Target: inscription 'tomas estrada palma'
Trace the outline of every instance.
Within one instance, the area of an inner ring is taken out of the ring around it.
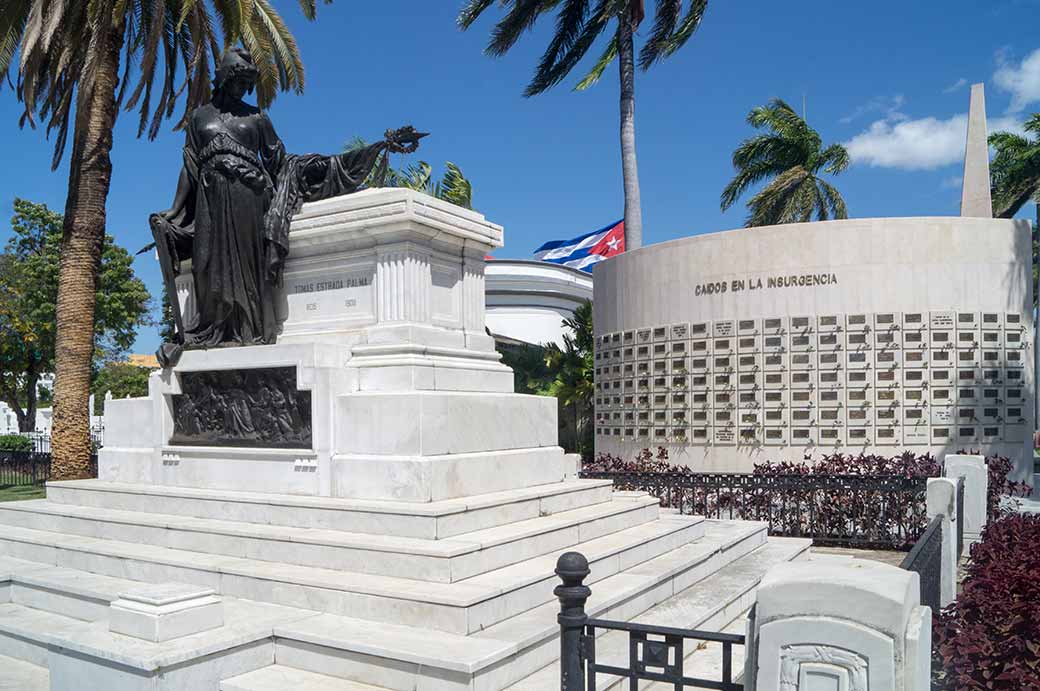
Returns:
[[[362,277],[352,277],[340,279],[334,279],[297,284],[293,285],[293,292],[296,294],[319,292],[349,288],[365,287],[371,284],[371,279],[367,276]]]
[[[805,274],[781,276],[755,277],[744,279],[733,279],[729,281],[718,281],[699,284],[695,287],[695,296],[725,294],[723,293],[768,289],[797,288],[820,286],[830,286],[838,284],[838,279],[835,273],[818,273],[814,274]]]

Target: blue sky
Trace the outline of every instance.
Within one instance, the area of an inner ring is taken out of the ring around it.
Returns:
[[[851,216],[956,215],[969,83],[985,81],[990,127],[1012,125],[1040,107],[1040,43],[1034,35],[1040,0],[946,0],[893,0],[862,4],[820,0],[731,2],[711,0],[701,30],[678,55],[637,76],[637,138],[646,243],[742,226],[743,204],[721,214],[717,198],[731,175],[730,154],[752,132],[743,121],[749,109],[776,95],[801,108],[826,140],[848,143],[854,166],[833,181],[844,194]],[[464,34],[455,29],[456,0],[383,0],[373,3],[340,1],[320,8],[317,23],[303,21],[294,2],[275,0],[302,46],[308,83],[305,95],[282,94],[269,112],[291,152],[335,152],[354,134],[377,139],[386,128],[410,123],[431,133],[419,154],[440,170],[445,159],[458,163],[474,184],[476,208],[506,229],[506,245],[497,257],[526,257],[545,240],[574,237],[621,217],[623,208],[619,160],[616,68],[591,90],[575,94],[570,88],[580,75],[544,95],[526,100],[520,95],[548,39],[549,23],[536,28],[504,59],[483,56],[491,16]],[[170,205],[179,168],[182,136],[167,125],[155,142],[135,139],[135,117],[123,115],[117,128],[108,230],[132,252],[148,242],[147,215]],[[63,210],[68,168],[49,171],[51,145],[40,131],[18,130],[19,106],[9,88],[0,91],[0,123],[7,163],[0,167],[0,215],[7,216],[16,195]],[[134,266],[157,297],[161,278],[151,254],[139,256]],[[155,329],[145,328],[139,336],[134,352],[152,352],[159,342]]]

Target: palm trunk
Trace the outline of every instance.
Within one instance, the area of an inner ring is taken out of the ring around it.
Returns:
[[[110,186],[112,135],[117,113],[115,94],[118,81],[120,51],[123,43],[123,23],[115,26],[99,61],[93,89],[87,92],[81,90],[76,110],[74,138],[61,249],[58,301],[56,307],[56,346],[51,478],[56,481],[91,477],[91,460],[89,394],[94,343],[96,285],[106,224],[106,202]]]
[[[620,78],[620,132],[622,165],[625,205],[624,212],[625,250],[635,250],[642,246],[642,221],[635,141],[635,126],[634,122],[635,100],[634,85],[635,73],[632,19],[626,10],[619,18],[618,47]]]

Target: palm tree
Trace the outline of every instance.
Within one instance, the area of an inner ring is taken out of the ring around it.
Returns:
[[[618,61],[620,78],[620,137],[625,206],[624,217],[626,247],[630,250],[641,247],[643,235],[635,142],[635,64],[634,35],[645,17],[645,0],[566,0],[551,2],[536,0],[502,0],[498,3],[509,8],[493,29],[486,53],[493,56],[502,56],[511,49],[524,31],[531,28],[540,16],[558,8],[555,33],[523,95],[531,96],[541,93],[561,82],[582,59],[600,36],[606,32],[609,37],[603,52],[588,74],[577,85],[575,90],[583,90],[596,83],[611,62]],[[639,66],[644,72],[658,61],[673,54],[687,42],[699,26],[707,5],[707,0],[690,0],[684,13],[684,0],[656,0],[656,12],[650,35],[639,54]],[[463,30],[468,29],[496,0],[467,0],[457,20]]]
[[[64,221],[56,322],[56,384],[54,394],[53,446],[55,479],[85,478],[91,472],[88,401],[94,348],[92,323],[95,315],[95,296],[112,168],[110,157],[115,122],[121,108],[138,111],[138,134],[155,138],[163,120],[171,117],[182,92],[186,106],[178,125],[184,125],[188,113],[210,97],[211,60],[216,61],[220,43],[225,49],[241,41],[251,52],[259,72],[257,91],[261,108],[270,103],[278,89],[304,89],[303,65],[294,39],[269,0],[155,0],[89,0],[69,2],[54,0],[4,0],[0,5],[0,75],[7,75],[13,64],[17,73],[15,90],[24,107],[20,125],[45,123],[47,134],[56,133],[52,166],[59,165],[71,133],[70,169]],[[299,0],[305,16],[314,18],[316,0]],[[214,27],[214,13],[219,21],[220,33]]]
[[[734,151],[732,160],[736,175],[721,194],[721,210],[726,211],[750,187],[769,178],[773,180],[751,198],[747,205],[749,214],[744,224],[748,227],[810,221],[815,211],[817,220],[848,218],[845,202],[838,190],[820,177],[820,173],[839,174],[849,166],[848,152],[841,144],[833,144],[823,149],[820,135],[782,99],[773,99],[767,105],[754,108],[747,117],[748,124],[757,129],[767,128],[772,132],[747,139]]]
[[[988,141],[995,150],[995,155],[990,165],[993,212],[995,217],[1012,218],[1029,201],[1037,202],[1036,219],[1040,226],[1040,113],[1035,113],[1025,121],[1024,130],[1035,137],[1031,139],[1026,136],[1004,131],[992,133]]]
[[[1024,124],[1025,132],[1034,136],[1033,138],[1004,131],[991,134],[988,141],[996,151],[990,165],[991,177],[991,195],[994,216],[1002,218],[1013,218],[1030,199],[1036,203],[1036,221],[1032,230],[1033,274],[1033,304],[1034,310],[1040,301],[1040,113],[1033,113]],[[1035,422],[1040,424],[1040,387],[1035,387]],[[1034,319],[1034,344],[1040,333],[1040,319]],[[1037,352],[1037,362],[1033,365],[1040,364],[1040,352]]]
[[[587,300],[576,308],[573,316],[563,320],[563,325],[570,333],[564,333],[564,345],[562,349],[554,343],[545,345],[545,364],[553,379],[548,388],[547,393],[558,398],[565,409],[569,409],[573,417],[576,439],[576,451],[586,459],[590,458],[593,450],[592,429],[590,422],[594,389],[593,373],[594,369],[593,349],[594,337],[592,303]]]
[[[472,209],[472,185],[457,165],[449,161],[445,163],[445,172],[439,181],[433,179],[431,165],[424,161],[398,169],[389,167],[389,152],[384,152],[384,157],[369,174],[365,182],[365,186],[374,188],[389,187],[400,187],[415,190],[468,209]],[[360,137],[355,137],[344,146],[344,152],[349,152],[365,148],[369,144]]]

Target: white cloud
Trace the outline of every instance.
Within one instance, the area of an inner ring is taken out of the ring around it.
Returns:
[[[903,94],[897,94],[891,97],[876,97],[865,103],[859,106],[850,114],[840,118],[839,122],[847,124],[867,114],[878,112],[882,113],[886,119],[893,120],[904,119],[906,116],[899,111],[905,101]]]
[[[952,93],[961,89],[967,85],[968,83],[967,79],[962,77],[952,84],[942,90],[944,94]]]
[[[1003,52],[997,54],[998,68],[993,76],[994,83],[1001,89],[1010,93],[1012,98],[1007,112],[1014,113],[1021,112],[1027,105],[1040,100],[1040,48],[1025,57],[1020,63],[1008,62]]]
[[[944,189],[960,189],[963,184],[963,176],[959,175],[956,175],[945,178],[941,183],[941,187]]]
[[[963,161],[967,127],[967,114],[961,113],[946,119],[927,117],[918,119],[893,121],[889,119],[875,121],[868,128],[845,143],[853,163],[885,168],[893,168],[907,170],[931,170]],[[1021,125],[1013,117],[991,119],[987,125],[990,132],[1001,130],[1020,130]]]

